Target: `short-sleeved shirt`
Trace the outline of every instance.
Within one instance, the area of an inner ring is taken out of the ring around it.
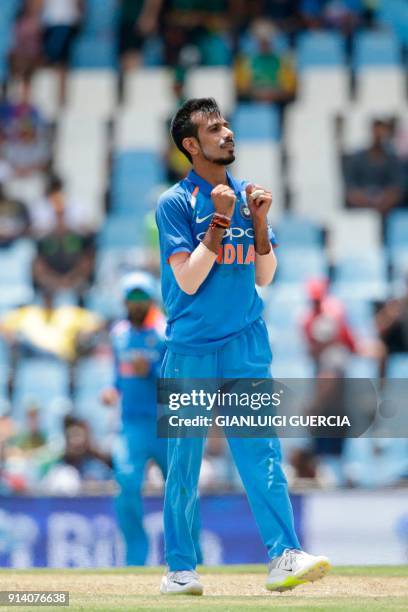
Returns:
[[[153,325],[145,325],[139,329],[135,327],[127,320],[121,320],[115,324],[111,332],[111,336],[115,367],[115,388],[119,391],[121,398],[122,422],[132,422],[140,416],[148,416],[156,419],[156,383],[164,350],[163,340],[158,330]],[[140,376],[135,374],[133,364],[135,359],[142,356],[151,364],[147,376]]]
[[[170,256],[179,252],[192,252],[204,237],[210,223],[214,208],[211,198],[212,185],[192,171],[188,176],[164,193],[159,200],[156,216],[160,240],[162,279],[162,295],[168,318],[166,333],[166,342],[170,350],[182,354],[200,355],[216,351],[233,338],[245,331],[262,313],[263,305],[255,287],[255,259],[254,230],[245,195],[246,181],[237,180],[227,173],[229,183],[237,197],[230,228],[226,230],[216,261],[205,280],[194,295],[188,295],[180,289],[169,263]],[[272,245],[276,244],[275,236],[270,228],[270,237]]]
[[[85,253],[93,251],[92,238],[72,231],[67,230],[64,234],[60,234],[52,232],[41,238],[37,243],[37,249],[38,255],[42,257],[50,268],[59,274],[65,274],[71,271],[80,261]]]
[[[395,154],[386,152],[377,158],[372,155],[369,150],[364,150],[350,156],[346,161],[346,181],[348,189],[369,189],[374,194],[387,188],[394,187],[399,187],[403,190],[403,176],[400,162]]]

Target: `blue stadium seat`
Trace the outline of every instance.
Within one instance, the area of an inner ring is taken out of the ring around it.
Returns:
[[[7,22],[3,22],[0,18],[0,53],[3,57],[7,54],[13,41],[13,32],[12,25]],[[1,10],[0,13],[1,15]]]
[[[81,34],[75,42],[72,52],[71,61],[71,68],[76,69],[116,69],[118,65],[118,57],[116,41],[113,35],[102,36],[96,37],[92,35],[85,34]]]
[[[1,414],[1,409],[6,398],[7,393],[8,371],[7,362],[3,363],[4,362],[0,361],[0,416]]]
[[[33,247],[28,241],[22,240],[17,242],[8,248],[0,250],[0,307],[11,307],[25,303],[32,298],[31,267],[33,252]]]
[[[259,46],[258,42],[254,36],[252,35],[250,31],[246,31],[242,36],[240,40],[239,47],[241,52],[246,56],[253,56],[259,52]],[[289,42],[287,37],[285,34],[278,32],[272,32],[270,40],[271,47],[279,53],[286,53],[289,49]]]
[[[162,160],[159,155],[150,151],[128,151],[116,155],[113,162],[112,181],[112,210],[115,212],[125,213],[138,212],[143,214],[147,211],[152,190],[159,184],[164,181],[164,176]]]
[[[408,353],[398,353],[390,355],[387,366],[386,376],[390,378],[408,378]]]
[[[352,355],[348,360],[347,364],[346,373],[346,378],[364,378],[377,379],[379,372],[379,365],[377,360],[356,355]]]
[[[388,216],[386,222],[386,242],[390,251],[407,250],[408,248],[408,211],[402,210],[394,210]]]
[[[383,23],[392,28],[395,33],[403,44],[408,44],[408,4],[406,0],[384,0],[378,4],[380,4],[378,14],[378,20]]]
[[[273,361],[272,370],[272,374],[274,378],[279,379],[302,378],[312,378],[314,374],[314,367],[311,359],[307,357],[299,358],[300,357],[286,359],[282,358],[277,354]]]
[[[9,24],[13,24],[12,23],[18,11],[23,4],[23,0],[1,0],[0,22]]]
[[[374,314],[374,309],[372,301],[361,299],[348,299],[344,301],[344,305],[348,322],[356,333],[360,335],[373,337],[375,335]]]
[[[280,330],[290,329],[292,331],[294,327],[298,325],[301,314],[307,310],[308,306],[306,299],[292,300],[285,300],[275,299],[275,293],[279,295],[279,285],[277,284],[271,287],[270,295],[263,296],[265,308],[264,309],[264,316],[268,323]]]
[[[2,83],[7,79],[8,75],[8,64],[5,54],[3,57],[0,53],[0,83]]]
[[[394,282],[394,288],[397,294],[403,292],[407,282],[408,278],[408,246],[404,249],[399,249],[391,251],[390,256],[390,260],[392,268],[392,279]]]
[[[119,292],[114,292],[109,289],[94,287],[88,294],[85,300],[85,304],[86,308],[97,313],[106,320],[111,320],[116,319],[124,315],[124,308],[122,302],[121,296]]]
[[[216,33],[208,34],[203,38],[199,45],[202,65],[207,66],[230,66],[232,59],[230,42],[226,36],[223,36],[215,32]]]
[[[15,250],[10,248],[10,249],[0,251],[0,285],[8,285],[23,284],[28,282],[30,278],[29,273],[29,269],[25,264],[27,263],[21,260]]]
[[[280,138],[279,115],[277,109],[269,104],[259,103],[253,103],[249,104],[239,104],[232,118],[232,127],[235,133],[235,138],[238,140],[254,141],[255,140],[271,140],[278,141]]]
[[[81,29],[88,34],[96,35],[97,34],[110,33],[114,34],[116,30],[116,24],[118,4],[117,0],[103,0],[103,3],[99,0],[87,0],[85,4],[85,12],[84,21]]]
[[[291,248],[301,249],[306,248],[317,248],[323,246],[323,235],[321,227],[309,220],[304,218],[291,216],[288,215],[280,219],[278,226],[276,228],[276,236],[279,245],[286,249]]]
[[[407,441],[403,439],[385,438],[375,440],[368,438],[346,439],[343,455],[344,466],[348,475],[357,485],[371,487],[387,486],[395,482],[400,481],[401,477],[405,474],[408,467]]]
[[[0,371],[4,371],[6,369],[9,362],[9,349],[7,344],[0,338]]]
[[[311,278],[317,278],[326,277],[328,273],[328,266],[325,254],[323,250],[318,248],[290,248],[292,249],[282,250],[279,254],[279,266],[278,264],[276,279],[278,283],[292,283],[300,285],[299,290],[304,292],[304,284]]]
[[[364,300],[379,300],[386,299],[388,289],[386,259],[382,252],[373,252],[358,256],[346,256],[341,260],[339,260],[335,268],[333,276],[332,293],[340,299],[345,300],[361,299]]]
[[[140,245],[143,240],[143,232],[142,219],[137,215],[112,215],[107,218],[98,238],[98,243],[100,248],[118,248],[134,247]]]
[[[97,397],[90,396],[78,399],[75,403],[75,416],[84,420],[89,424],[92,432],[92,437],[106,444],[107,440],[106,439],[109,434],[112,433],[112,409],[100,403]]]
[[[143,49],[143,67],[155,67],[162,66],[164,62],[163,58],[164,54],[164,48],[163,41],[157,36],[150,36],[144,44]]]
[[[309,32],[301,35],[298,45],[297,53],[299,70],[303,70],[310,67],[331,67],[344,65],[345,59],[344,39],[339,34],[332,32]]]
[[[286,327],[285,332],[283,327],[275,326],[272,321],[270,328],[270,335],[273,352],[278,359],[287,361],[291,360],[295,361],[299,359],[301,361],[308,357],[306,344],[300,331],[298,322],[291,323],[291,327]]]
[[[0,78],[0,82],[4,82],[8,78],[9,72],[9,67],[8,56],[10,48],[13,38],[13,31],[12,27],[11,20],[3,15],[3,8],[1,4],[0,13]]]
[[[399,66],[401,61],[401,50],[397,38],[391,32],[381,31],[367,31],[358,33],[356,36],[355,46],[353,56],[353,67],[356,70],[371,66]]]
[[[96,357],[85,358],[79,363],[76,372],[76,377],[77,387],[75,395],[75,414],[89,422],[94,433],[97,437],[101,437],[108,432],[109,428],[110,414],[109,408],[104,407],[100,401],[100,395],[103,389],[112,387],[114,373],[112,359]]]
[[[374,252],[362,255],[348,256],[346,255],[343,259],[339,260],[335,268],[334,275],[334,283],[386,283],[386,260],[383,252],[376,253]]]
[[[104,287],[117,283],[119,279],[126,274],[134,271],[141,265],[141,261],[144,257],[143,249],[136,247],[134,248],[127,248],[101,249],[98,252],[96,258],[96,285]]]
[[[57,398],[66,397],[68,393],[68,369],[66,364],[55,359],[43,358],[33,358],[22,361],[18,366],[16,371],[15,390],[13,401],[16,416],[21,415],[24,410],[24,403],[29,399],[33,401],[41,407],[46,408]]]
[[[113,384],[113,364],[111,358],[92,356],[80,360],[76,368],[76,382],[77,388],[81,390],[85,389],[89,389],[93,390],[106,388],[105,387]]]

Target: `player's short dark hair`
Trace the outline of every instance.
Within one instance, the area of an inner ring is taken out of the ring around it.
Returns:
[[[179,150],[188,158],[191,163],[192,159],[190,154],[186,151],[182,144],[184,138],[193,137],[197,137],[198,133],[198,125],[190,118],[194,113],[199,112],[205,115],[212,116],[220,116],[221,112],[214,98],[193,98],[188,100],[182,105],[174,116],[171,122],[170,132],[174,142]]]

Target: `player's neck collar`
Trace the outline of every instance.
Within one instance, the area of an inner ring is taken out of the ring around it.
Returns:
[[[205,196],[209,197],[214,186],[212,185],[200,176],[192,169],[188,174],[187,177],[194,185],[198,186],[200,190]],[[228,181],[231,187],[235,192],[239,192],[240,190],[239,184],[237,182],[231,175],[228,171],[226,173]]]

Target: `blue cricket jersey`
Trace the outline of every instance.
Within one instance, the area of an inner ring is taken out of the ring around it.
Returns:
[[[140,416],[149,416],[156,419],[156,408],[157,404],[156,393],[156,381],[159,373],[164,351],[164,343],[157,330],[150,326],[137,329],[127,320],[121,320],[114,325],[111,332],[111,337],[115,368],[115,387],[121,395],[122,422],[134,421]],[[150,368],[147,376],[142,377],[135,374],[133,364],[134,358],[142,356],[150,362]]]
[[[255,253],[253,224],[247,204],[245,190],[248,181],[236,180],[227,172],[228,180],[237,197],[230,228],[226,230],[216,261],[208,276],[194,295],[188,295],[180,289],[168,262],[170,256],[178,252],[192,252],[203,238],[207,230],[215,210],[211,198],[213,186],[199,176],[192,169],[187,177],[173,186],[160,197],[156,213],[156,219],[160,240],[163,300],[167,313],[166,344],[172,351],[182,354],[198,355],[213,352],[241,333],[262,314],[263,304],[255,288]],[[275,236],[270,228],[271,245],[276,246]]]

